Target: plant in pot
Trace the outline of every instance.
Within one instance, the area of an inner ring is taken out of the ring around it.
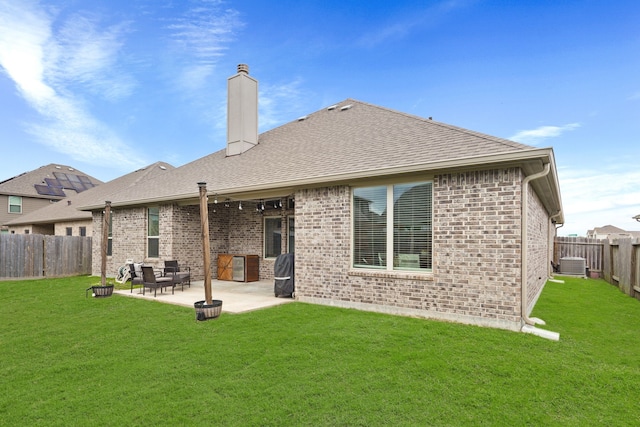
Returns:
[[[87,289],[87,292],[92,289],[92,297],[107,297],[113,295],[114,283],[107,283],[106,276],[107,249],[109,230],[111,222],[111,201],[105,201],[105,208],[103,217],[101,249],[101,279],[100,284],[94,285]]]
[[[222,300],[212,300],[211,279],[210,244],[209,239],[208,211],[206,182],[198,182],[199,189],[201,225],[203,245],[204,280],[205,300],[195,302],[194,305],[197,320],[207,320],[212,318],[216,318],[220,315],[222,308]]]

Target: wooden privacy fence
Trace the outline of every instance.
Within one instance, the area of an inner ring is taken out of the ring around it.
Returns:
[[[581,237],[556,237],[554,244],[554,263],[558,264],[560,259],[566,257],[580,257],[586,259],[586,265],[592,272],[602,272],[603,266],[604,244],[605,240],[600,240]]]
[[[603,276],[605,280],[614,285],[618,286],[621,291],[631,296],[638,298],[640,297],[640,239],[630,239],[619,239],[612,242],[604,241],[604,249]]]
[[[56,236],[32,234],[23,235],[13,234],[0,234],[0,278],[56,277],[76,275],[91,274],[91,237],[69,236]]]

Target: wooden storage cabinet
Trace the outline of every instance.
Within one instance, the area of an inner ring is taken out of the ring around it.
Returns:
[[[218,257],[217,276],[218,280],[239,281],[247,282],[258,281],[259,279],[259,255],[233,254],[219,254]],[[235,266],[235,273],[234,270],[234,264]]]

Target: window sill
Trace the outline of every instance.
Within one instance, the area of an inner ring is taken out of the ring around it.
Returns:
[[[363,277],[390,278],[393,279],[416,280],[429,281],[433,281],[434,279],[432,271],[410,271],[394,270],[362,269],[352,269],[348,271],[348,276]]]

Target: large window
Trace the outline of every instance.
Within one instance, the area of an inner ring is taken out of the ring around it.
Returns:
[[[148,251],[147,256],[151,258],[159,258],[159,207],[149,207],[148,210],[148,230],[147,235],[148,243],[147,241]]]
[[[8,199],[8,212],[11,213],[22,213],[22,197],[18,196],[9,196]]]
[[[264,258],[274,258],[281,254],[282,230],[282,221],[280,217],[266,217],[264,220]]]
[[[430,270],[432,266],[432,184],[428,182],[420,182],[383,186],[356,188],[353,192],[353,267],[403,270]]]

